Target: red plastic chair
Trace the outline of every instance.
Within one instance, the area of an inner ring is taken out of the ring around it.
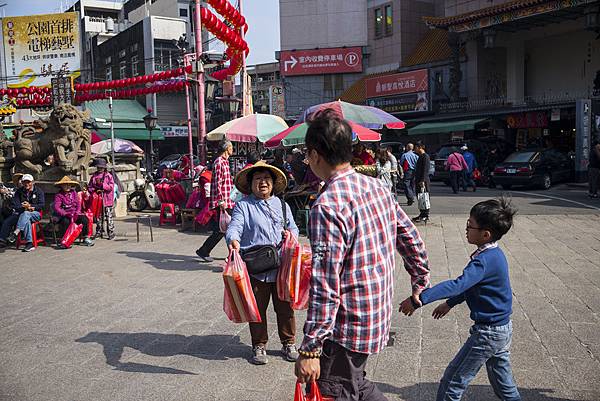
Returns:
[[[161,206],[160,217],[159,222],[159,226],[170,223],[177,225],[177,216],[175,210],[175,205],[172,203],[162,203]]]
[[[38,247],[39,244],[47,245],[44,235],[42,226],[41,221],[31,222],[32,226],[32,242],[34,247]],[[26,243],[21,237],[21,233],[19,232],[16,243],[16,248],[19,249],[21,245],[25,245]],[[39,229],[39,235],[38,232],[38,227]]]

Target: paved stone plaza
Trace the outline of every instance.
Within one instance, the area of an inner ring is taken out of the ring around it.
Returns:
[[[0,256],[0,400],[78,401],[153,400],[292,400],[294,386],[293,365],[281,359],[273,312],[270,317],[269,365],[253,366],[247,361],[251,355],[247,325],[230,323],[222,311],[221,259],[212,264],[199,264],[193,252],[206,236],[169,228],[155,229],[153,244],[144,226],[140,243],[136,243],[134,218],[117,221],[117,238],[113,243],[100,239],[94,248],[75,247],[67,252],[43,247],[28,255],[8,248]],[[590,209],[573,215],[566,209],[558,214],[519,214],[514,228],[502,242],[510,264],[514,298],[512,359],[515,378],[525,401],[600,401],[600,212]],[[395,312],[389,348],[370,359],[368,374],[391,400],[432,401],[442,372],[467,336],[469,324],[467,305],[458,306],[445,318],[435,322],[430,316],[433,306],[427,306],[410,318]],[[420,228],[429,250],[433,282],[459,275],[473,249],[465,242],[464,229],[467,215],[462,213],[434,215],[429,224]],[[496,399],[483,370],[469,389],[466,400],[488,401]],[[400,266],[396,273],[396,298],[398,302],[409,294],[409,277]],[[439,198],[432,201],[471,205],[486,196],[483,190],[480,198]],[[305,313],[298,313],[298,336],[300,340]],[[214,254],[224,259],[226,248],[222,242]]]

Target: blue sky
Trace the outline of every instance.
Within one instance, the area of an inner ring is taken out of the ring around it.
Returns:
[[[249,65],[268,62],[275,61],[274,52],[280,48],[279,35],[279,4],[278,0],[243,0],[243,7],[245,15],[249,25],[249,30],[246,38],[250,48],[250,52],[247,62]],[[61,4],[63,10],[75,2],[72,0],[0,0],[0,5],[6,4],[6,6],[0,8],[0,15],[12,16],[38,14],[57,12],[61,12]],[[217,46],[216,49],[220,50],[224,50],[224,46]],[[237,2],[230,0],[234,5]]]

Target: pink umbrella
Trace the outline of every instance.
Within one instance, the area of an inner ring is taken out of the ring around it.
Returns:
[[[293,146],[303,144],[305,143],[305,138],[308,127],[307,123],[302,123],[293,126],[283,131],[264,143],[265,147],[270,148],[276,148],[282,146]],[[376,142],[381,140],[381,136],[379,133],[364,127],[351,121],[348,121],[352,129],[353,136],[353,140],[358,139],[363,142]]]

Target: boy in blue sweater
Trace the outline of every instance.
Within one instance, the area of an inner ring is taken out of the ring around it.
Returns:
[[[431,288],[424,290],[420,295],[420,303],[411,297],[402,302],[400,311],[409,316],[420,306],[442,299],[448,299],[435,308],[432,314],[435,320],[442,318],[456,305],[466,301],[471,312],[470,316],[474,323],[470,330],[470,336],[445,371],[438,389],[436,401],[458,401],[481,367],[485,364],[490,382],[496,395],[503,401],[520,401],[521,397],[514,382],[510,364],[509,351],[512,335],[512,324],[510,317],[512,310],[512,294],[507,261],[503,252],[498,246],[497,242],[512,226],[513,217],[516,212],[505,198],[499,198],[477,203],[471,210],[466,226],[466,236],[469,243],[477,245],[477,249],[471,256],[471,260],[460,277],[440,283]]]

